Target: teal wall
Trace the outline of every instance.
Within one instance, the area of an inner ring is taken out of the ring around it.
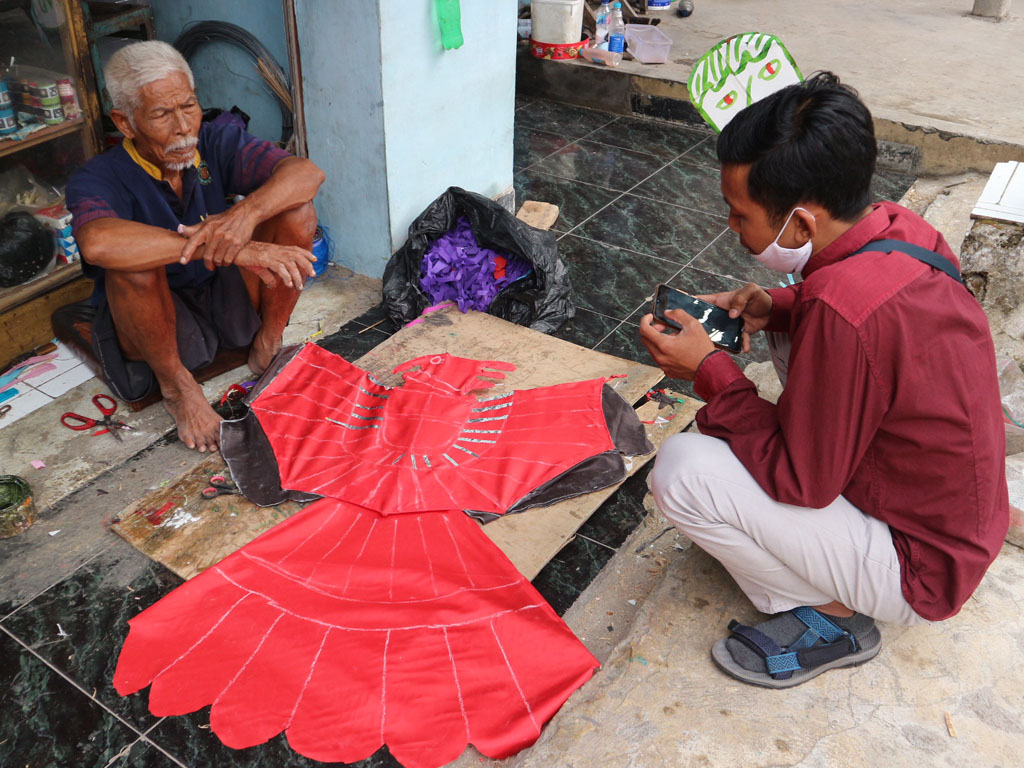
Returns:
[[[334,0],[296,0],[296,20],[303,74],[303,89],[309,157],[328,175],[315,202],[321,222],[329,226],[336,245],[334,260],[364,274],[381,275],[389,252],[387,169],[385,158],[384,110],[380,66],[380,24],[376,0],[344,0],[345,14],[340,13],[341,3]]]
[[[204,107],[219,107],[226,110],[236,105],[251,116],[249,131],[260,137],[274,141],[281,137],[281,115],[279,105],[255,68],[255,60],[244,51],[230,43],[212,42],[203,44],[190,63],[196,80],[198,95]],[[281,0],[203,0],[199,2],[184,2],[180,0],[153,0],[152,7],[157,38],[172,43],[189,22],[210,20],[225,21],[241,26],[258,38],[270,51],[287,75],[289,68]]]
[[[464,44],[459,50],[443,51],[433,0],[296,0],[296,12],[302,67],[309,154],[328,174],[317,203],[321,218],[332,230],[338,247],[334,259],[364,274],[380,276],[389,257],[404,243],[410,222],[448,186],[456,185],[494,198],[512,186],[512,137],[514,105],[516,0],[461,0]]]
[[[408,225],[430,202],[450,186],[458,186],[494,198],[512,186],[513,140],[517,6],[515,0],[461,0],[463,47],[447,51],[442,48],[434,3],[381,0],[382,74],[388,186],[393,251],[405,242]]]

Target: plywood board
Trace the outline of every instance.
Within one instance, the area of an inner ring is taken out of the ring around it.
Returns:
[[[424,355],[446,352],[463,357],[513,362],[518,368],[494,389],[519,389],[608,376],[623,376],[610,382],[629,403],[637,402],[663,375],[655,368],[606,355],[479,313],[460,314],[457,310],[443,310],[433,313],[422,323],[403,329],[359,360],[357,364],[390,384],[401,380],[390,371],[403,362]],[[211,475],[226,473],[222,458],[214,455],[183,476],[156,491],[124,513],[112,527],[123,539],[187,580],[302,508],[291,501],[276,507],[260,508],[238,496],[224,496],[204,501],[200,493]],[[584,496],[496,520],[483,528],[526,577],[532,579],[618,486],[614,486]],[[654,402],[643,403],[638,413],[656,449],[666,437],[689,426],[701,402],[677,395],[682,401],[671,408],[659,409]],[[630,474],[637,472],[655,454],[631,459]]]
[[[532,580],[564,545],[570,541],[576,532],[604,501],[617,491],[620,484],[553,505],[503,517],[484,526],[484,531],[502,550],[525,577]],[[684,430],[692,421],[702,402],[679,394],[671,393],[685,401],[668,410],[660,410],[655,402],[647,402],[638,409],[640,420],[657,422],[645,425],[648,438],[656,450],[645,456],[633,458],[629,464],[629,477],[634,474],[656,455],[656,451],[668,437]]]
[[[515,364],[518,368],[491,390],[524,389],[609,376],[624,376],[608,383],[629,403],[635,403],[663,377],[658,368],[600,353],[505,321],[484,313],[475,312],[461,313],[455,308],[446,308],[426,315],[420,323],[406,327],[356,361],[357,365],[390,385],[400,384],[401,378],[390,373],[398,364],[422,356],[447,352],[453,355],[482,360],[500,360]]]
[[[188,472],[154,492],[122,513],[112,524],[111,528],[137,549],[187,580],[239,549],[262,533],[301,509],[302,505],[293,502],[262,508],[238,495],[225,495],[209,500],[202,498],[201,492],[213,475],[229,475],[222,456],[212,455]]]

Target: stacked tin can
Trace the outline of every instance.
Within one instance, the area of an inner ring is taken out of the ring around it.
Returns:
[[[56,79],[48,76],[20,74],[7,75],[6,80],[10,95],[18,112],[49,125],[55,125],[64,122],[65,116]]]
[[[13,132],[17,130],[18,124],[6,81],[0,77],[0,135],[5,135]]]

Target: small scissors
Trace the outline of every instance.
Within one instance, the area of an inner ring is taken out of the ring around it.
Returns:
[[[93,433],[93,437],[109,431],[119,441],[123,440],[118,430],[133,428],[123,422],[112,418],[117,409],[117,402],[111,397],[104,394],[97,394],[91,400],[104,418],[99,420],[70,412],[65,412],[60,419],[61,423],[68,428],[78,431],[88,430],[96,426],[102,426],[103,428]]]
[[[12,410],[12,406],[8,404],[0,406],[0,419],[7,415],[6,414]]]
[[[202,490],[201,494],[204,499],[213,499],[221,495],[230,495],[238,493],[238,489],[229,481],[224,477],[220,475],[213,475],[209,481],[209,486]]]

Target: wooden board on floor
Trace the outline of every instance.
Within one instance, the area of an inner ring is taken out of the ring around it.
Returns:
[[[498,360],[512,363],[518,366],[494,390],[531,388],[609,376],[625,376],[609,383],[627,402],[634,403],[661,379],[663,374],[659,369],[584,348],[566,341],[513,324],[484,313],[474,312],[462,313],[450,307],[427,314],[420,323],[406,327],[356,361],[357,365],[390,385],[399,384],[402,379],[390,372],[403,362],[422,356],[447,352],[453,355],[481,360]]]
[[[177,479],[156,490],[122,513],[111,526],[114,531],[140,551],[186,580],[191,578],[245,545],[262,533],[301,509],[303,505],[290,501],[274,507],[260,507],[238,495],[225,495],[209,500],[202,498],[201,492],[213,475],[229,476],[226,465],[220,454],[214,454]]]
[[[521,513],[506,516],[484,525],[484,530],[509,558],[526,578],[532,580],[564,545],[568,543],[583,524],[619,487],[622,483],[546,507],[534,508]],[[697,411],[704,403],[682,395],[671,393],[686,402],[677,404],[671,409],[659,409],[656,403],[649,401],[636,410],[640,418],[645,423],[646,432],[655,449],[651,454],[626,461],[630,477],[634,474],[656,455],[656,451],[669,436],[682,431],[692,422]]]
[[[423,322],[400,331],[357,361],[358,365],[391,385],[401,381],[390,372],[399,364],[419,356],[447,352],[461,357],[512,362],[518,367],[496,389],[521,389],[608,376],[624,376],[609,382],[627,402],[635,403],[662,378],[659,369],[596,352],[480,313],[462,314],[452,308],[428,314]],[[261,508],[239,496],[224,496],[205,501],[200,494],[210,476],[227,472],[222,458],[213,455],[189,473],[159,489],[122,514],[112,529],[141,551],[187,580],[302,508],[290,501],[277,507]],[[618,486],[496,520],[483,528],[526,577],[532,579]],[[638,412],[656,449],[670,435],[687,428],[701,402],[680,396],[683,402],[660,410],[654,402],[643,403]],[[630,474],[637,472],[654,454],[631,459]]]

